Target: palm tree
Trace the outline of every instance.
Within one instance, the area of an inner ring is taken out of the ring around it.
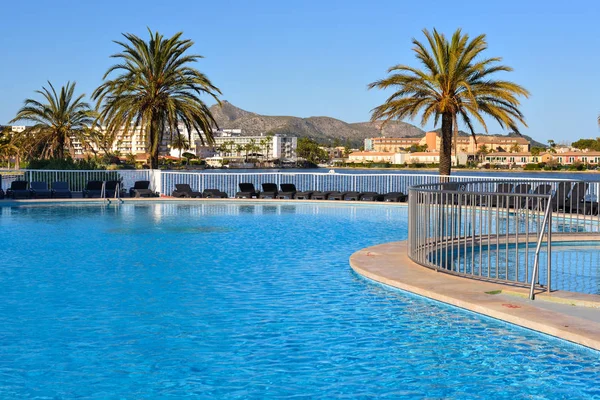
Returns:
[[[235,151],[237,156],[239,157],[244,149],[244,146],[240,145],[242,144],[237,144],[235,147]]]
[[[74,97],[76,83],[67,82],[66,86],[61,87],[59,94],[49,81],[49,89],[45,87],[35,93],[40,94],[44,100],[40,101],[32,99],[26,99],[23,106],[18,112],[16,117],[9,122],[26,121],[35,123],[19,134],[25,141],[31,157],[53,158],[64,159],[65,151],[74,152],[74,141],[85,142],[87,129],[94,124],[95,114],[90,108],[89,104],[83,101],[85,94]]]
[[[179,157],[180,161],[181,161],[183,150],[188,150],[190,147],[188,139],[184,134],[178,133],[173,138],[171,143],[173,148],[178,149],[179,151]]]
[[[497,121],[502,128],[507,127],[519,134],[516,123],[520,122],[526,126],[523,115],[518,109],[519,103],[518,96],[529,97],[529,91],[512,82],[492,79],[490,75],[502,71],[513,71],[510,67],[497,64],[502,58],[487,58],[477,59],[487,47],[484,34],[471,39],[458,28],[450,40],[434,29],[433,33],[423,29],[429,47],[413,38],[415,56],[424,66],[423,70],[404,65],[393,66],[388,71],[391,75],[384,79],[371,83],[368,88],[386,89],[392,87],[397,89],[384,103],[372,110],[372,121],[383,119],[384,123],[393,119],[414,118],[422,111],[421,124],[425,125],[432,116],[436,125],[441,117],[442,139],[439,171],[441,175],[449,175],[451,171],[452,136],[454,119],[460,117],[474,136],[472,118],[479,122],[487,133],[487,126],[482,116],[488,115]]]
[[[212,128],[217,125],[208,107],[199,97],[206,93],[220,104],[216,94],[222,94],[203,73],[190,66],[203,56],[185,53],[195,44],[190,40],[181,39],[182,31],[168,39],[157,32],[149,30],[150,38],[148,42],[132,34],[124,34],[126,42],[114,41],[123,48],[121,53],[112,55],[120,61],[108,69],[103,78],[105,82],[93,92],[93,98],[98,101],[98,106],[109,131],[125,130],[124,134],[138,126],[144,130],[148,142],[152,168],[158,168],[158,160],[159,148],[166,131],[175,132],[180,122],[190,131],[204,132],[200,135],[201,144],[213,144]],[[115,78],[106,80],[114,73],[119,73]]]

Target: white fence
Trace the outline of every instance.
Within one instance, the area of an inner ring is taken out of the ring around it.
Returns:
[[[218,189],[233,197],[238,190],[239,183],[253,183],[257,190],[261,190],[261,183],[274,183],[278,185],[285,183],[294,184],[299,191],[306,190],[352,191],[385,193],[394,192],[408,193],[408,188],[416,185],[440,183],[442,177],[431,174],[367,174],[349,173],[275,172],[228,173],[199,171],[192,172],[149,170],[32,170],[8,171],[0,171],[2,178],[2,188],[6,189],[13,180],[40,181],[50,183],[58,181],[67,181],[74,192],[82,191],[89,180],[122,180],[124,189],[130,188],[137,180],[150,180],[152,189],[168,196],[174,191],[175,184],[187,183],[195,190]],[[510,181],[551,182],[568,181],[564,179],[532,178],[525,178],[514,175],[510,177],[494,176],[494,180]],[[450,182],[462,182],[480,180],[488,180],[490,176],[458,176],[454,175],[444,179]],[[589,182],[586,200],[597,200],[600,192],[600,182]]]

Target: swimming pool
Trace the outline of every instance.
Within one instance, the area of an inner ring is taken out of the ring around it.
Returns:
[[[186,203],[128,203],[111,207],[89,204],[0,206],[0,234],[3,239],[0,278],[0,398],[38,397],[43,398],[164,398],[324,398],[328,397],[453,398],[600,398],[600,353],[372,283],[355,275],[348,265],[348,257],[359,248],[406,238],[407,208],[381,205]]]
[[[600,294],[600,241],[552,241],[551,273],[552,277],[552,290],[560,290],[591,294]],[[464,252],[461,248],[461,257],[448,258],[448,264],[453,261],[454,270],[470,275],[474,270],[476,275],[485,276],[489,270],[500,278],[515,281],[517,272],[521,281],[525,281],[525,277],[531,277],[532,270],[522,267],[526,265],[533,266],[535,257],[535,244],[527,245],[523,243],[518,245],[514,244],[505,244],[468,248]],[[540,282],[547,285],[547,261],[548,253],[545,245],[541,248],[539,262],[541,267],[539,273]]]

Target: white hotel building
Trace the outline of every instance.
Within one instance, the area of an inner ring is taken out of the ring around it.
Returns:
[[[203,145],[199,133],[194,130],[191,134],[190,149],[182,151],[194,153],[200,158],[208,158],[218,153],[218,148],[224,143],[233,144],[233,154],[227,155],[235,155],[235,148],[239,145],[243,147],[253,141],[259,147],[261,142],[267,140],[267,135],[253,136],[242,136],[241,129],[225,129],[213,132],[214,146]],[[126,133],[122,131],[118,133],[111,147],[111,151],[117,151],[122,155],[132,154],[136,155],[148,153],[146,137],[145,133],[138,127]],[[294,160],[296,156],[297,137],[287,137],[275,135],[271,137],[269,142],[268,157],[271,159]],[[165,133],[159,150],[160,154],[179,157],[179,150],[170,147],[170,133]],[[90,151],[77,141],[74,141],[75,155],[80,156]],[[189,136],[187,129],[181,124],[179,131],[185,138]],[[267,153],[267,149],[261,148],[258,153]],[[102,152],[95,145],[93,149],[97,152]]]

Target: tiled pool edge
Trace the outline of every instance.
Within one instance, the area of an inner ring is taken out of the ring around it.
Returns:
[[[500,290],[518,294],[525,293],[526,289],[464,278],[436,272],[414,263],[407,255],[406,241],[388,243],[367,248],[354,253],[350,258],[350,266],[359,274],[374,281],[484,315],[573,342],[600,351],[600,323],[535,306],[536,301],[525,304],[519,301],[513,304],[507,299],[485,293]],[[589,304],[592,298],[600,304],[600,296],[581,295],[581,300]],[[578,296],[569,292],[565,297],[575,301]],[[537,301],[541,301],[539,296]]]

